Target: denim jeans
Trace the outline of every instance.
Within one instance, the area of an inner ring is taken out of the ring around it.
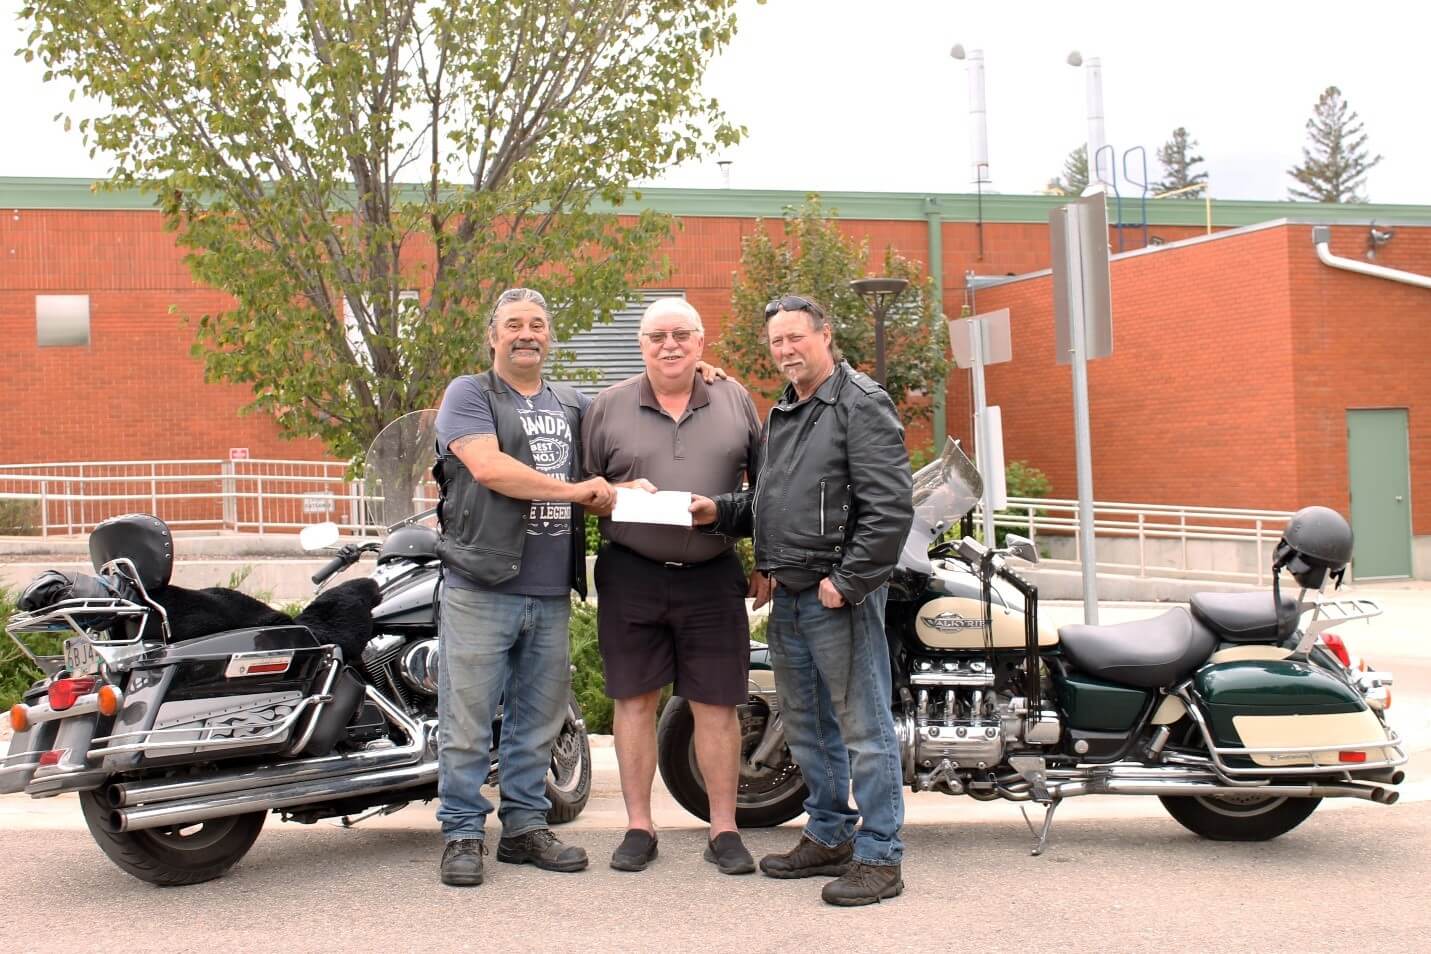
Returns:
[[[500,816],[504,838],[547,827],[548,800],[544,789],[553,744],[563,724],[569,698],[569,597],[534,597],[449,587],[443,587],[440,620],[438,817],[446,841],[483,838],[486,818],[494,806],[480,791],[489,773],[493,722],[499,703],[504,704],[500,736]]]
[[[888,587],[880,586],[859,605],[828,609],[819,602],[817,586],[794,594],[783,587],[776,588],[767,632],[787,741],[810,792],[803,806],[808,814],[805,835],[828,848],[854,840],[854,860],[868,864],[893,866],[902,860],[903,777],[891,707],[891,673],[883,619]],[[857,812],[849,806],[851,781]]]

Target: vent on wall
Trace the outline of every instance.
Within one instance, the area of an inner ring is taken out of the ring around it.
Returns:
[[[627,307],[615,313],[610,323],[596,323],[591,328],[557,344],[554,348],[571,353],[572,358],[561,363],[564,369],[580,369],[597,371],[600,376],[595,382],[580,380],[571,373],[552,376],[556,379],[570,380],[579,390],[593,397],[606,387],[642,372],[644,368],[638,340],[641,315],[651,302],[659,298],[686,297],[681,290],[642,290]]]
[[[88,295],[36,295],[36,324],[37,344],[41,347],[64,346],[88,346],[90,342],[90,304]]]

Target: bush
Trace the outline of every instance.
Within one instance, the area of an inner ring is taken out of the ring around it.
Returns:
[[[581,707],[588,733],[609,734],[612,730],[613,703],[605,693],[604,676],[597,638],[596,606],[589,602],[573,600],[570,621],[570,643],[571,663],[575,669],[572,678],[572,688]]]
[[[33,536],[40,534],[40,502],[32,500],[0,499],[0,536]]]
[[[0,710],[7,711],[12,705],[20,700],[24,692],[36,680],[40,678],[42,674],[7,635],[0,638]],[[15,610],[13,593],[4,588],[0,588],[0,622],[7,621]]]

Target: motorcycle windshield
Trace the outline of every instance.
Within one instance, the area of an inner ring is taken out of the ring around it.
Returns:
[[[435,408],[409,413],[387,424],[370,445],[360,465],[368,525],[382,533],[437,505],[438,490],[431,473],[436,457]]]
[[[947,527],[957,521],[980,501],[982,493],[982,480],[976,467],[962,451],[957,441],[947,438],[940,456],[914,473],[912,499],[916,523],[932,528],[941,523]]]

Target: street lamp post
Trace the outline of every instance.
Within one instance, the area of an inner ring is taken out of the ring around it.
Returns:
[[[884,322],[889,309],[910,283],[905,278],[860,278],[850,282],[851,289],[865,300],[873,315],[875,334],[875,378],[882,387],[886,384]]]
[[[1086,83],[1086,101],[1088,136],[1086,145],[1090,184],[1098,182],[1111,183],[1113,159],[1110,151],[1110,173],[1105,176],[1099,168],[1099,158],[1106,144],[1101,76],[1101,60],[1096,57],[1086,59],[1076,50],[1068,55],[1066,62],[1073,67],[1084,67]]]

